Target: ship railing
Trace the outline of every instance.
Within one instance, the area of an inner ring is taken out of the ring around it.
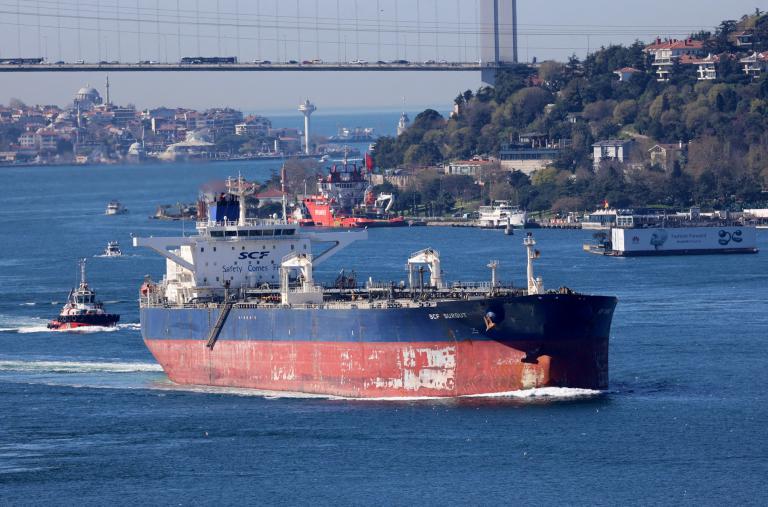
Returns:
[[[464,282],[456,281],[458,282],[453,282],[450,286],[451,289],[460,290],[464,289],[469,290],[488,290],[492,287],[490,282]],[[499,287],[499,284],[496,285]]]
[[[322,286],[316,286],[306,287],[300,286],[298,287],[289,289],[289,293],[297,294],[301,293],[306,294],[310,293],[315,294],[321,294],[325,291]]]
[[[250,218],[245,221],[245,226],[280,226],[291,225],[287,221],[280,219],[258,219]],[[215,227],[236,227],[240,226],[239,221],[235,220],[220,221],[206,220],[204,221],[198,221],[196,226],[200,229],[205,229]]]
[[[393,286],[397,289],[401,286],[398,284],[393,284],[393,282],[386,282],[372,281],[374,282],[368,281],[370,282],[366,282],[365,288],[369,290],[390,290]]]

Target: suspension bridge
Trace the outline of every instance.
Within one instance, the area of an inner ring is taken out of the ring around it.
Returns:
[[[660,27],[533,24],[518,22],[517,0],[0,0],[0,72],[216,72],[339,71],[370,72],[393,71],[482,71],[485,83],[492,83],[497,70],[530,60],[529,50],[589,51],[593,40],[628,40],[658,35]],[[530,39],[551,41],[559,37],[586,41],[586,47],[530,46]],[[690,33],[691,27],[664,26],[665,33],[673,35]],[[524,58],[517,40],[524,39]]]
[[[302,71],[316,72],[321,71],[484,71],[489,82],[497,69],[514,64],[518,61],[516,0],[317,0],[259,0],[252,2],[239,0],[0,0],[0,26],[5,28],[0,37],[0,72],[83,72]]]

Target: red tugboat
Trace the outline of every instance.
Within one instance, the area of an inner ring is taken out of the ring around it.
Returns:
[[[107,327],[116,325],[119,320],[119,315],[106,313],[103,308],[103,304],[96,301],[96,292],[91,289],[86,280],[85,271],[86,260],[81,258],[80,263],[81,278],[80,285],[75,289],[71,290],[67,302],[62,309],[59,315],[48,324],[48,328],[54,330],[70,330],[82,327],[92,326]]]
[[[369,175],[373,168],[372,158],[366,153],[365,165],[359,167],[355,162],[351,163],[345,158],[342,164],[333,164],[327,176],[319,177],[318,184],[319,195],[310,196],[304,199],[303,204],[311,220],[311,225],[319,227],[352,228],[391,227],[407,226],[411,225],[402,217],[392,215],[390,211],[394,204],[394,195],[388,194],[374,195]],[[299,220],[304,225],[310,225],[310,220]]]

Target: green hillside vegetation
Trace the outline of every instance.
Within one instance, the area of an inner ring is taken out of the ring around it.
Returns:
[[[606,200],[618,207],[657,205],[684,207],[694,205],[729,209],[765,204],[768,185],[768,77],[766,71],[758,80],[746,76],[738,59],[748,54],[735,48],[733,33],[746,28],[755,29],[755,50],[768,50],[768,16],[758,13],[740,20],[723,22],[715,33],[694,34],[711,54],[722,54],[716,81],[697,81],[696,66],[674,64],[669,82],[658,82],[644,43],[600,48],[582,61],[573,56],[567,63],[548,61],[535,66],[522,65],[499,75],[496,87],[463,92],[454,99],[459,113],[447,119],[432,109],[420,113],[407,131],[398,137],[381,138],[375,151],[379,168],[438,166],[455,159],[468,159],[474,156],[497,156],[504,145],[529,132],[545,133],[550,140],[571,140],[551,167],[528,176],[494,169],[483,175],[484,186],[480,189],[475,178],[461,176],[438,178],[436,171],[417,178],[399,201],[401,208],[410,209],[416,201],[445,211],[458,203],[504,198],[511,199],[530,210],[573,211],[591,209]],[[591,145],[596,141],[616,138],[634,138],[636,158],[632,167],[606,162],[596,172],[593,168]],[[659,143],[680,144],[688,145],[683,157],[667,170],[651,165],[647,150]],[[640,70],[628,82],[620,82],[614,71],[628,66]]]

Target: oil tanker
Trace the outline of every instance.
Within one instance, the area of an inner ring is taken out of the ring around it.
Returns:
[[[527,252],[527,287],[504,286],[497,279],[498,261],[489,263],[489,281],[472,283],[447,283],[443,276],[439,253],[430,247],[415,253],[407,260],[408,283],[357,282],[357,276],[344,274],[323,287],[313,277],[313,268],[356,241],[366,239],[367,230],[329,231],[307,230],[286,220],[258,220],[247,218],[245,208],[236,204],[248,193],[243,179],[229,180],[230,198],[224,208],[213,202],[204,221],[197,223],[197,236],[134,238],[134,246],[150,248],[166,258],[166,272],[160,283],[146,279],[140,290],[141,331],[145,343],[173,383],[286,391],[359,398],[451,397],[495,394],[549,386],[600,389],[608,386],[608,342],[616,301],[614,297],[579,294],[567,288],[548,291],[534,274],[534,262],[539,256],[533,236],[526,237],[524,247]]]

